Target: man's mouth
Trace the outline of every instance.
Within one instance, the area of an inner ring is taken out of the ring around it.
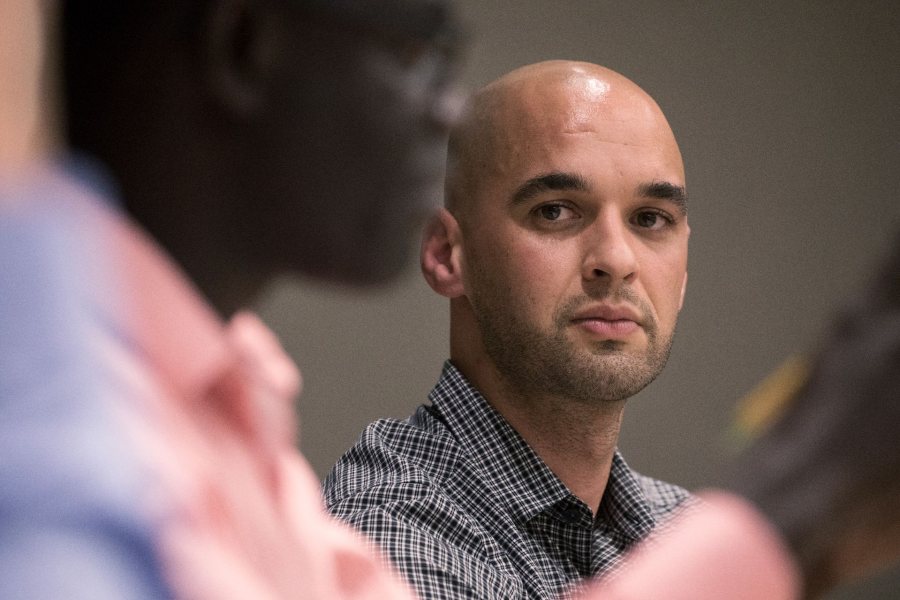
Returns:
[[[614,305],[600,304],[580,308],[572,317],[571,322],[583,331],[603,339],[622,339],[632,334],[641,328],[641,315],[637,310],[627,305]]]

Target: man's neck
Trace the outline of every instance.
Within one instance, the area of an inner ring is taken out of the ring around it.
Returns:
[[[500,412],[564,484],[596,514],[599,508],[608,480],[613,456],[616,449],[625,403],[608,403],[590,406],[565,398],[546,396],[534,397],[510,390],[489,395],[486,400]]]
[[[624,402],[601,402],[590,404],[567,398],[523,392],[508,384],[488,361],[472,364],[451,355],[453,362],[486,399],[491,406],[501,414],[566,486],[596,514],[607,484],[613,456],[616,449],[624,408]]]
[[[578,399],[548,394],[542,390],[525,389],[501,373],[484,348],[480,331],[467,300],[463,297],[451,300],[450,360],[496,410],[502,415],[575,496],[582,500],[596,514],[606,488],[622,422],[625,400],[588,402]]]

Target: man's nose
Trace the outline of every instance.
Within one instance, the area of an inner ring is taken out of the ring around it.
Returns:
[[[587,281],[602,279],[609,283],[626,282],[630,284],[637,275],[637,260],[633,244],[637,243],[632,234],[628,223],[612,211],[600,213],[594,223],[586,230],[584,259],[582,276]]]

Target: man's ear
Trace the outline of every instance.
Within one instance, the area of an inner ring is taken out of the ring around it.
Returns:
[[[202,39],[203,64],[204,72],[211,96],[219,105],[235,116],[248,116],[263,104],[271,75],[277,58],[278,40],[277,16],[270,2],[255,0],[211,0],[208,4]]]
[[[680,313],[683,306],[686,290],[688,279],[688,273],[686,269],[685,272],[682,283],[678,309]],[[689,225],[687,227],[687,235],[689,240],[691,231]]]
[[[426,224],[421,247],[420,260],[421,270],[430,287],[440,295],[450,298],[462,296],[465,292],[462,279],[461,264],[462,249],[460,227],[455,217],[443,207]]]

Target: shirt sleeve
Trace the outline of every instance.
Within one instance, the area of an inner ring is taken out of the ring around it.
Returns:
[[[739,497],[722,492],[708,492],[700,495],[704,502],[688,510],[674,521],[669,529],[651,544],[642,545],[629,558],[625,567],[615,575],[585,590],[582,597],[586,600],[644,600],[648,598],[665,598],[673,600],[793,600],[800,597],[800,579],[797,567],[778,533],[753,506]]]

